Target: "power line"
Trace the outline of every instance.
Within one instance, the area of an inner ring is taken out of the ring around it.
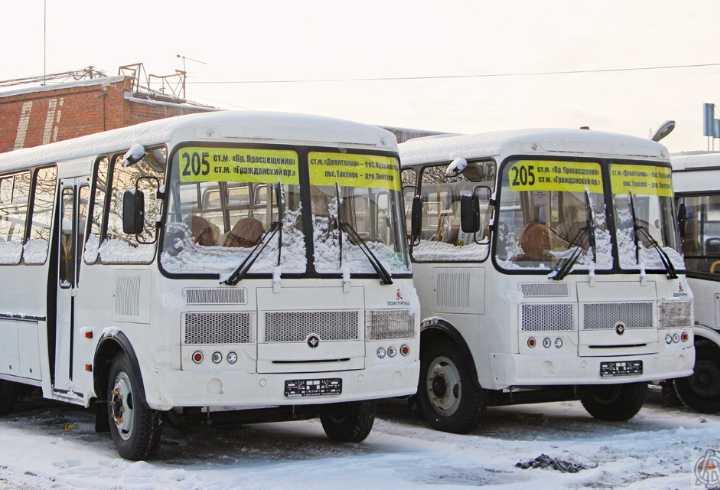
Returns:
[[[720,63],[708,63],[706,64],[672,65],[648,67],[621,68],[586,70],[577,70],[542,72],[506,73],[471,75],[420,76],[410,77],[353,78],[340,79],[274,80],[208,81],[195,81],[187,83],[202,84],[262,84],[285,83],[321,83],[344,82],[385,81],[418,80],[430,80],[476,78],[520,77],[533,76],[561,75],[576,74],[642,71],[674,69],[701,68],[705,67],[720,66]]]

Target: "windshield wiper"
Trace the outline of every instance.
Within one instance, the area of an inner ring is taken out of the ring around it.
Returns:
[[[339,223],[341,232],[344,231],[348,234],[348,238],[357,246],[361,249],[373,267],[381,278],[381,284],[386,285],[393,284],[390,273],[386,270],[380,261],[352,226],[347,222],[340,220]]]
[[[587,244],[593,250],[593,262],[596,262],[596,248],[595,231],[596,229],[594,217],[590,203],[589,193],[586,189],[586,209],[587,215],[586,226],[579,229],[576,235],[567,247],[566,251],[574,247],[575,248],[569,257],[565,257],[560,260],[553,269],[554,276],[551,271],[550,279],[561,280],[569,274],[575,264],[582,254],[583,248],[580,241],[584,235]]]
[[[647,241],[655,248],[666,270],[667,276],[670,279],[677,279],[678,277],[675,269],[670,258],[658,243],[650,234],[648,228],[639,224],[637,220],[634,204],[634,201],[631,190],[628,193],[631,214],[633,222],[634,237],[634,241],[636,252],[636,262],[640,264],[639,256],[640,250],[638,240],[638,232],[642,232]]]
[[[220,283],[234,286],[242,280],[247,272],[252,266],[257,259],[276,234],[279,234],[278,255],[278,266],[280,266],[282,245],[282,222],[284,215],[282,188],[281,184],[277,184],[278,202],[278,220],[273,222],[269,230],[263,234],[258,244],[238,267],[225,281]]]

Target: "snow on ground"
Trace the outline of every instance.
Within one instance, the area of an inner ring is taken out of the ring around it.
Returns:
[[[720,416],[702,416],[680,408],[661,407],[656,390],[639,414],[629,422],[613,423],[591,419],[579,402],[572,402],[490,408],[481,426],[467,436],[432,431],[415,410],[410,411],[402,400],[382,404],[372,433],[365,442],[356,444],[335,443],[326,438],[318,420],[252,425],[230,425],[177,429],[167,426],[156,458],[149,462],[131,462],[119,459],[107,434],[65,432],[65,422],[92,422],[92,413],[72,406],[36,400],[24,400],[13,415],[0,418],[0,490],[71,489],[264,489],[402,489],[417,488],[457,490],[462,487],[541,490],[548,489],[610,488],[643,489],[705,489],[693,477],[693,465],[709,449],[720,449]],[[552,469],[521,469],[514,465],[536,459],[543,453],[559,461],[586,466],[577,473],[565,473]]]

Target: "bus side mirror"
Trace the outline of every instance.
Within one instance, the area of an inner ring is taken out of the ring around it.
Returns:
[[[123,231],[125,234],[136,235],[143,231],[144,223],[144,193],[139,190],[125,190],[123,197]]]
[[[463,195],[461,198],[461,228],[463,233],[477,233],[480,229],[480,212],[478,195],[474,193],[473,195]]]
[[[412,202],[411,217],[411,237],[419,237],[422,227],[422,197],[419,195],[415,195]]]
[[[678,206],[677,217],[679,232],[681,238],[684,239],[685,237],[685,223],[687,220],[687,213],[686,209],[685,204],[681,202]]]

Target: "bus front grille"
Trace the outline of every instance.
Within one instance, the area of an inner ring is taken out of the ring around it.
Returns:
[[[653,328],[653,302],[636,302],[634,303],[592,303],[584,304],[584,313],[583,330],[592,330],[615,329],[618,324],[622,323],[625,329],[630,329]]]
[[[254,312],[222,312],[204,313],[188,312],[183,315],[184,333],[184,345],[213,344],[227,344],[250,343],[254,342]]]
[[[522,331],[563,331],[574,330],[573,304],[524,304],[522,307],[522,318],[521,325]]]
[[[187,304],[237,304],[242,305],[247,304],[247,290],[244,288],[188,288],[183,291]]]
[[[321,340],[332,341],[359,340],[360,336],[359,320],[361,312],[352,310],[343,310],[341,311],[305,311],[293,312],[285,311],[264,313],[265,325],[263,342],[269,343],[278,342],[305,342],[310,334],[317,335]]]

